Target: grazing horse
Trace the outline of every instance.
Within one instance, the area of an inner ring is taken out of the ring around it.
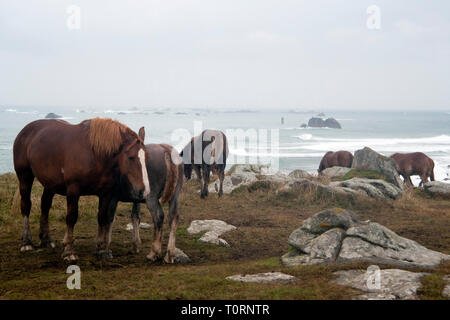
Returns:
[[[201,184],[201,198],[205,198],[208,194],[208,187],[210,175],[210,171],[219,176],[220,184],[218,195],[220,197],[223,193],[223,182],[225,174],[226,160],[228,156],[229,152],[226,135],[222,132],[217,130],[210,130],[206,129],[199,136],[193,137],[189,143],[184,148],[179,155],[183,158],[184,166],[184,171],[185,177],[189,180],[191,177],[193,168]]]
[[[410,178],[411,175],[419,175],[421,179],[419,186],[427,182],[429,176],[431,181],[434,181],[434,161],[422,152],[416,152],[414,153],[406,153],[408,154],[395,153],[389,157],[392,158],[396,161],[397,167],[397,171],[403,176],[405,184],[408,186],[414,186]]]
[[[140,200],[150,192],[145,162],[145,151],[143,142],[136,133],[121,123],[108,119],[95,118],[73,125],[65,121],[49,119],[33,121],[24,127],[15,139],[13,148],[14,166],[19,182],[19,188],[21,199],[21,211],[23,218],[23,229],[21,245],[21,251],[33,250],[29,221],[31,206],[30,194],[35,176],[44,188],[41,200],[40,237],[42,247],[56,247],[49,235],[48,215],[55,194],[66,196],[67,204],[67,213],[66,218],[67,230],[63,241],[64,249],[62,256],[65,261],[72,262],[78,260],[73,245],[73,232],[78,216],[78,203],[80,196],[95,195],[99,197],[97,252],[98,256],[104,258],[113,258],[109,249],[113,221],[119,195],[126,193],[131,199]]]
[[[338,166],[351,168],[353,160],[353,156],[350,152],[346,151],[339,151],[335,152],[329,151],[323,157],[321,161],[318,170],[319,175],[324,169],[329,168],[334,166]]]
[[[139,252],[141,241],[139,233],[140,217],[140,203],[145,202],[152,216],[154,227],[154,231],[152,249],[146,258],[150,261],[154,261],[162,257],[162,229],[164,218],[164,212],[161,204],[169,203],[168,217],[170,228],[170,233],[168,247],[164,260],[167,263],[174,263],[175,249],[176,231],[178,223],[178,200],[181,190],[183,182],[183,166],[182,161],[177,152],[172,146],[165,144],[149,144],[145,146],[147,153],[146,163],[150,184],[150,193],[143,201],[133,201],[124,197],[120,200],[126,202],[133,202],[133,207],[131,213],[131,219],[133,227],[133,248],[135,252]],[[138,134],[143,141],[145,137],[145,133],[142,127]]]

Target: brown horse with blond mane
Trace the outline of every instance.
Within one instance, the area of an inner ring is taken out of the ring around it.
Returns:
[[[67,202],[67,213],[66,218],[67,230],[63,241],[64,249],[62,256],[68,263],[78,260],[73,245],[73,230],[78,217],[78,203],[80,196],[95,195],[99,197],[97,255],[103,258],[113,258],[110,249],[111,231],[117,202],[121,195],[126,194],[132,199],[140,200],[147,196],[150,190],[146,168],[144,143],[135,132],[119,122],[108,119],[95,118],[73,125],[61,120],[38,120],[30,123],[23,128],[15,139],[13,149],[15,170],[19,181],[20,205],[23,218],[23,231],[20,251],[28,251],[33,249],[29,220],[31,205],[30,195],[33,182],[36,177],[44,188],[41,200],[40,234],[41,247],[56,247],[49,234],[48,214],[55,194],[66,196]]]

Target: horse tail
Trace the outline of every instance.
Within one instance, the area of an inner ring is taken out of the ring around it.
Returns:
[[[11,205],[11,214],[14,215],[19,214],[20,212],[20,201],[21,199],[20,194],[20,190],[18,186],[17,188],[14,195]]]
[[[166,151],[164,154],[166,167],[166,180],[163,192],[161,199],[161,202],[164,203],[168,202],[173,196],[175,192],[178,181],[179,170],[178,168],[180,164],[176,164],[172,162],[170,152]]]

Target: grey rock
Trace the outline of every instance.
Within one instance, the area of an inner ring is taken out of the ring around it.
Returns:
[[[351,168],[335,166],[333,167],[327,168],[322,171],[321,174],[322,175],[330,178],[335,177],[341,177],[348,173],[351,169]]]
[[[353,212],[346,210],[335,208],[336,209],[323,210],[304,221],[301,229],[306,230],[313,234],[321,234],[325,232],[330,229],[336,228],[340,228],[346,230],[357,223],[358,221],[356,216]]]
[[[363,270],[358,270],[338,271],[333,274],[340,276],[334,282],[340,285],[348,286],[368,293],[356,296],[355,299],[362,300],[412,300],[417,299],[417,291],[421,286],[420,279],[428,273],[418,273],[396,269],[378,270],[380,279],[379,288],[371,284],[369,277],[373,272],[368,273]]]
[[[341,129],[342,128],[340,124],[336,119],[332,118],[327,118],[325,121],[325,126],[329,128]]]
[[[402,190],[391,184],[383,180],[355,178],[349,180],[332,182],[328,185],[325,185],[315,181],[299,178],[300,179],[295,179],[288,182],[276,192],[281,192],[288,191],[292,189],[296,189],[300,192],[309,191],[313,191],[331,194],[353,196],[366,196],[374,198],[389,198],[394,199],[401,195]]]
[[[243,185],[248,185],[254,182],[258,181],[256,174],[252,173],[240,173],[236,174],[228,175],[224,177],[223,186],[223,191],[225,194],[229,194],[235,189]],[[220,181],[218,179],[212,183],[208,187],[209,193],[216,193],[219,188]]]
[[[237,174],[243,174],[250,173],[259,175],[267,173],[270,167],[269,165],[249,164],[236,164],[232,166],[228,172],[230,175]]]
[[[388,263],[401,266],[410,266],[431,267],[439,264],[441,261],[450,260],[450,256],[428,249],[414,241],[400,236],[385,227],[373,222],[347,229],[347,237],[343,240],[338,260],[343,261],[371,261],[375,263]]]
[[[311,176],[311,174],[304,170],[298,169],[296,169],[288,174],[289,177],[293,179],[306,178],[312,177]]]
[[[375,179],[353,178],[348,180],[337,182],[332,182],[328,185],[333,188],[340,188],[342,187],[351,189],[357,191],[366,195],[373,198],[388,198],[395,199],[401,195],[403,191],[396,186],[390,183],[383,180]]]
[[[289,266],[308,265],[322,264],[326,262],[322,259],[316,259],[312,258],[309,254],[306,254],[296,250],[292,250],[287,253],[281,257],[281,262],[284,266],[291,267]]]
[[[62,118],[62,116],[54,113],[49,113],[44,117],[47,119],[57,119]]]
[[[243,164],[237,164],[232,166],[228,173],[224,178],[223,187],[223,192],[227,194],[231,193],[235,189],[243,185],[247,186],[257,181],[267,181],[275,183],[284,184],[292,180],[293,178],[281,172],[272,172],[269,165]],[[218,191],[220,181],[216,180],[209,185],[208,188],[209,192],[214,193]]]
[[[325,120],[321,119],[323,118],[316,117],[312,117],[308,122],[308,126],[310,127],[329,128],[341,129],[341,125],[340,124],[337,120],[333,118],[329,118]]]
[[[230,276],[225,279],[232,280],[241,282],[262,283],[270,283],[287,282],[291,282],[297,279],[293,276],[279,272],[269,272],[267,273],[263,273],[248,275],[243,274]]]
[[[276,172],[278,173],[263,175],[261,175],[259,180],[270,181],[268,182],[283,184],[287,183],[293,180],[293,178],[281,172]]]
[[[187,230],[188,234],[199,234],[197,233],[206,232],[202,236],[198,241],[201,242],[210,243],[223,246],[230,247],[230,245],[223,239],[219,238],[223,233],[234,230],[237,228],[225,222],[220,220],[193,220]]]
[[[151,225],[150,224],[141,222],[139,225],[140,228],[145,229],[150,229]],[[126,230],[129,231],[133,230],[133,225],[130,223],[128,223],[126,227]]]
[[[333,261],[336,259],[340,249],[342,240],[345,235],[345,231],[339,228],[335,228],[329,230],[317,237],[310,241],[306,247],[305,247],[304,251],[310,255],[311,259],[322,259],[325,261]]]
[[[397,171],[397,166],[395,160],[382,155],[369,148],[368,146],[363,149],[355,151],[352,166],[352,168],[360,170],[370,170],[379,172],[385,175],[390,181],[393,184],[397,187],[403,190],[403,182],[400,177]]]
[[[438,181],[432,181],[424,184],[424,186],[425,190],[431,193],[435,194],[450,195],[450,184]]]
[[[291,233],[288,239],[288,244],[293,247],[303,252],[305,252],[305,250],[308,245],[317,235],[309,232],[303,228],[299,228],[297,229]]]
[[[323,210],[304,221],[301,227],[293,231],[288,239],[288,243],[293,249],[281,258],[283,264],[289,266],[303,264],[334,263],[361,262],[367,262],[389,264],[408,267],[432,267],[446,260],[450,260],[450,256],[428,249],[414,241],[400,236],[387,228],[375,222],[360,222],[352,211],[339,209]]]
[[[182,264],[191,262],[190,261],[190,259],[181,249],[177,248],[176,248],[175,252],[174,263]]]

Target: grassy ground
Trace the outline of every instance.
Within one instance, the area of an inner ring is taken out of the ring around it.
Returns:
[[[333,271],[354,268],[367,268],[367,264],[357,264],[333,266],[282,267],[279,257],[289,250],[287,238],[304,220],[320,210],[332,207],[349,208],[358,214],[361,219],[376,221],[405,237],[413,239],[429,248],[450,254],[450,200],[431,197],[420,190],[409,191],[403,198],[393,201],[377,201],[364,198],[336,198],[311,192],[294,192],[276,194],[275,186],[263,184],[242,188],[220,199],[213,193],[207,200],[201,200],[198,193],[198,184],[194,181],[185,184],[180,201],[180,222],[177,235],[177,244],[193,261],[187,265],[166,265],[162,263],[148,264],[144,257],[150,251],[152,231],[140,230],[144,248],[138,255],[131,254],[131,232],[126,230],[132,204],[121,203],[117,210],[112,239],[113,262],[98,261],[94,256],[97,227],[96,218],[97,200],[93,197],[84,197],[80,202],[80,213],[78,222],[75,228],[76,246],[80,259],[78,263],[81,269],[82,290],[68,290],[66,286],[66,266],[60,257],[62,249],[60,240],[57,249],[39,249],[24,254],[19,252],[21,229],[21,213],[11,213],[11,207],[18,182],[13,174],[0,175],[0,299],[32,299],[36,298],[67,299],[348,299],[358,291],[331,283]],[[197,242],[198,236],[188,235],[186,230],[193,219],[221,219],[239,228],[222,236],[232,247],[226,248]],[[299,279],[291,284],[244,284],[225,280],[226,276],[241,273],[255,273],[279,271],[294,275]],[[439,299],[444,284],[441,279],[443,275],[450,274],[450,263],[445,263],[430,271],[431,275],[423,278],[423,286],[420,292],[421,299]],[[65,230],[65,199],[56,195],[50,215],[50,227],[52,238],[62,240]],[[34,243],[38,245],[39,208],[42,189],[36,182],[33,189],[31,223]],[[152,223],[147,209],[143,207],[144,215],[143,222]],[[167,243],[168,231],[165,223],[164,249]]]

